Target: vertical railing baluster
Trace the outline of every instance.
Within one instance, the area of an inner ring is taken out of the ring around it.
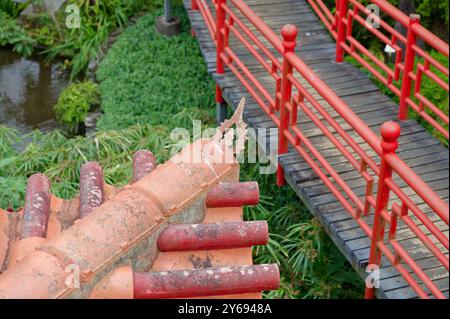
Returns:
[[[344,51],[341,45],[341,43],[345,43],[346,34],[346,30],[344,22],[344,18],[346,18],[348,10],[348,0],[340,0],[337,4],[337,9],[338,13],[336,16],[338,20],[337,23],[337,28],[336,51],[336,62],[340,63],[344,61]]]
[[[398,123],[391,121],[384,123],[381,127],[381,133],[382,139],[381,146],[382,150],[380,172],[376,197],[376,204],[374,213],[370,252],[369,261],[369,265],[374,265],[379,266],[381,261],[381,252],[378,246],[378,243],[384,241],[385,221],[382,215],[383,211],[387,208],[389,200],[389,189],[386,183],[386,180],[392,177],[392,169],[387,162],[385,156],[394,153],[398,147],[398,140],[401,131]],[[375,287],[366,287],[365,297],[368,299],[374,298],[375,294]]]
[[[191,0],[191,10],[195,10],[195,11],[199,10],[197,2],[197,0]],[[196,36],[195,31],[191,26],[191,36],[195,37]]]
[[[294,52],[298,32],[296,26],[289,24],[283,26],[281,32],[283,39],[283,58],[281,88],[280,119],[280,125],[278,133],[278,155],[284,154],[288,152],[288,142],[285,133],[289,126],[289,120],[290,116],[286,104],[286,103],[291,101],[292,88],[292,84],[288,78],[289,75],[292,75],[292,66],[286,58],[287,54]],[[277,175],[277,185],[280,186],[284,185],[284,171],[278,162]]]
[[[412,80],[410,74],[414,68],[415,53],[413,47],[416,43],[416,36],[412,28],[413,25],[420,22],[420,16],[416,14],[410,14],[409,18],[409,22],[405,52],[404,64],[402,80],[398,116],[399,120],[405,120],[408,116],[408,105],[406,100],[410,97],[411,91],[411,86]]]
[[[224,63],[222,59],[222,54],[224,53],[225,43],[224,36],[225,28],[225,24],[226,14],[222,6],[226,4],[226,0],[217,0],[216,15],[216,70],[217,74],[225,74]],[[223,122],[226,118],[227,112],[227,105],[223,97],[222,91],[218,84],[216,84],[216,119],[219,124]]]

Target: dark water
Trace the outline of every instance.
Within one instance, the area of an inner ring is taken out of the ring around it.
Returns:
[[[67,76],[62,76],[56,64],[46,65],[41,59],[33,58],[24,58],[10,51],[0,48],[0,125],[4,125],[17,128],[20,132],[26,133],[34,129],[39,129],[43,131],[48,131],[59,127],[55,119],[53,111],[53,107],[56,103],[60,92],[68,83]]]

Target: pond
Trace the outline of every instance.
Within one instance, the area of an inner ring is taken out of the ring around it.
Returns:
[[[62,89],[68,85],[68,77],[62,74],[58,68],[57,64],[48,64],[44,63],[42,58],[24,58],[17,54],[6,49],[0,48],[0,125],[4,125],[17,128],[21,133],[26,133],[36,129],[43,131],[49,131],[59,127],[53,111],[53,107],[57,100]]]

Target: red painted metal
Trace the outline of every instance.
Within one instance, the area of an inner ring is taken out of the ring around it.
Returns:
[[[194,10],[198,10],[199,8],[197,2],[197,0],[191,0],[191,9]]]
[[[401,120],[407,119],[408,115],[408,106],[405,100],[410,96],[412,79],[411,80],[410,73],[413,71],[414,67],[415,54],[412,48],[416,43],[416,36],[411,28],[414,24],[419,23],[420,19],[419,15],[410,15],[409,26],[407,37],[405,57],[404,67],[403,74],[401,94],[400,98],[398,118]]]
[[[282,27],[281,33],[283,38],[283,60],[281,84],[281,90],[280,119],[278,150],[278,156],[288,152],[288,142],[285,133],[289,126],[290,113],[286,105],[291,100],[292,90],[292,84],[289,80],[289,76],[292,76],[292,66],[286,57],[289,53],[293,53],[296,46],[296,38],[298,33],[297,28],[293,25],[288,24]],[[280,186],[284,184],[284,172],[282,167],[278,164],[277,173],[277,185]]]
[[[336,62],[340,63],[344,61],[344,51],[340,44],[341,43],[345,41],[346,33],[346,31],[345,26],[343,21],[347,18],[348,8],[348,1],[346,0],[339,0],[337,3],[337,14],[338,18],[337,23],[337,38],[336,43],[337,41],[336,50]]]
[[[385,229],[385,222],[382,216],[382,211],[387,208],[389,200],[389,189],[386,184],[386,180],[392,178],[392,169],[384,159],[384,155],[395,152],[398,147],[398,139],[401,133],[400,126],[394,122],[387,122],[382,125],[381,129],[382,141],[381,145],[382,149],[382,153],[378,186],[373,226],[369,260],[369,265],[375,265],[379,266],[381,261],[381,253],[378,247],[378,243],[383,241]],[[366,287],[366,292],[365,294],[366,298],[375,298],[374,288]]]
[[[179,225],[170,226],[161,233],[158,239],[158,247],[160,251],[182,251],[205,250],[250,247],[254,245],[265,245],[268,241],[268,227],[266,221],[256,221],[254,222],[229,222],[205,224]]]
[[[261,265],[230,267],[214,268],[161,272],[133,273],[133,281],[134,299],[179,298],[226,295],[231,294],[256,293],[267,290],[279,289],[280,279],[278,267],[275,263],[268,265]]]
[[[370,72],[399,98],[399,107],[398,118],[402,120],[406,119],[410,110],[416,113],[432,126],[439,133],[448,140],[449,136],[448,130],[449,116],[430,101],[431,96],[426,97],[421,89],[425,80],[436,83],[440,90],[439,94],[448,95],[449,89],[449,70],[437,59],[416,44],[420,40],[436,52],[434,54],[449,59],[449,45],[428,30],[421,26],[419,16],[413,13],[410,18],[386,0],[372,0],[368,2],[377,6],[382,14],[389,17],[395,22],[399,22],[407,31],[407,37],[404,36],[382,18],[378,18],[379,27],[372,27],[367,23],[367,19],[373,17],[362,0],[336,0],[335,15],[331,14],[331,9],[326,6],[322,0],[307,0],[311,6],[336,40],[336,61],[343,62],[345,52],[351,56]],[[378,40],[394,49],[394,63],[390,63],[374,55],[353,36],[354,23],[369,31],[373,35],[374,40]]]
[[[310,69],[296,53],[285,50],[283,40],[274,32],[241,0],[228,0],[233,4],[220,3],[225,14],[224,43],[223,52],[219,55],[221,61],[242,83],[257,103],[279,128],[280,154],[285,153],[287,144],[297,151],[368,236],[372,244],[372,261],[376,263],[380,255],[384,255],[420,297],[434,296],[440,298],[444,297],[430,278],[411,257],[409,249],[402,246],[404,242],[395,240],[399,230],[398,221],[403,221],[402,232],[407,231],[414,235],[439,263],[448,270],[449,260],[445,253],[449,246],[448,234],[435,225],[436,221],[430,218],[430,211],[438,217],[438,221],[449,225],[448,204],[443,200],[404,162],[393,151],[385,152],[389,145],[396,145],[390,139],[398,133],[396,124],[390,122],[383,127],[384,142],[352,110],[345,102],[341,99]],[[364,25],[365,21],[359,14],[369,14],[368,10],[355,0],[339,0],[344,9],[334,15],[321,0],[308,0],[329,29],[334,38],[338,38],[339,18],[345,30],[345,38],[340,44],[341,48],[356,59],[397,94],[402,94],[398,83],[405,68],[399,43],[406,44],[407,39],[381,19],[379,28],[389,33],[390,38],[376,28],[369,30],[377,37],[394,48],[397,53],[394,69],[390,68],[368,51],[351,36],[353,21]],[[297,114],[298,110],[315,124],[325,139],[332,143],[344,162],[351,164],[364,182],[365,192],[362,199],[327,160],[311,140],[303,134],[301,127],[297,126]],[[431,71],[430,66],[448,77],[448,71],[428,54],[409,41],[417,59],[418,55],[425,60],[424,64],[416,64],[416,72],[409,73],[414,85],[415,98],[445,121],[445,117],[420,92],[421,76],[427,76],[448,91],[448,82],[441,80]],[[235,37],[275,80],[275,93],[260,82],[228,44],[230,37]],[[417,38],[435,42],[430,46],[448,57],[448,46],[415,22],[410,28]],[[373,1],[385,12],[408,28],[409,19],[396,9],[382,1]],[[422,109],[421,115],[433,125],[433,117]],[[405,99],[410,108],[415,109],[412,95]],[[420,206],[410,199],[416,195],[424,202]],[[213,16],[209,11],[202,14],[206,20]],[[370,225],[370,217],[376,216],[377,223]],[[346,7],[342,1],[348,2],[347,14],[342,14]],[[281,184],[282,170],[276,181]],[[263,37],[268,44],[264,44],[257,36]],[[283,58],[282,64],[274,52]],[[374,291],[369,291],[366,297],[371,297]],[[378,189],[374,191],[374,186],[378,181]],[[389,198],[389,205],[382,206]],[[339,115],[339,120],[330,110]],[[285,30],[294,30],[289,26]]]
[[[226,4],[226,0],[217,0],[216,13],[216,26],[215,31],[216,31],[215,35],[216,43],[216,59],[217,63],[216,68],[216,72],[219,74],[224,74],[225,70],[223,60],[222,62],[221,56],[224,52],[224,48],[225,44],[224,42],[225,28],[225,13],[223,9],[223,5]],[[220,87],[216,84],[216,103],[223,103],[224,101]]]
[[[208,192],[206,199],[206,206],[211,208],[216,207],[239,207],[249,205],[257,205],[259,201],[259,187],[257,182],[240,182],[236,183],[221,183],[216,186]]]
[[[84,217],[91,213],[94,209],[100,206],[103,202],[104,183],[103,178],[102,168],[98,163],[94,162],[87,162],[81,166],[80,171],[80,218]]]
[[[22,224],[22,229],[20,235],[20,239],[35,237],[45,238],[47,231],[48,221],[50,213],[50,180],[42,174],[34,174],[28,179],[28,183],[26,189],[24,212]]]
[[[133,161],[133,177],[132,182],[134,183],[136,182],[154,170],[157,166],[157,162],[155,157],[151,151],[147,150],[139,150],[134,154]]]

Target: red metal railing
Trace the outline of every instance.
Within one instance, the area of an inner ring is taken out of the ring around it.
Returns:
[[[403,120],[408,117],[408,109],[413,110],[428,123],[448,141],[449,137],[448,127],[449,121],[448,110],[447,113],[440,109],[426,96],[422,87],[425,81],[435,83],[439,92],[443,97],[448,96],[449,88],[449,69],[435,57],[418,45],[419,41],[436,52],[435,56],[449,58],[449,45],[420,25],[420,17],[413,13],[409,17],[385,0],[370,0],[369,2],[379,8],[379,12],[385,15],[395,22],[399,22],[407,31],[406,36],[396,30],[387,22],[357,0],[337,0],[334,12],[324,4],[324,0],[307,0],[311,6],[336,40],[336,62],[343,62],[345,52],[351,56],[370,72],[399,98],[399,104],[398,119]],[[378,57],[368,50],[353,34],[356,24],[372,34],[374,40],[378,40],[389,49],[394,58],[394,63],[389,63]]]
[[[448,255],[449,239],[445,232],[448,228],[449,216],[449,206],[405,163],[395,154],[401,129],[396,122],[387,122],[381,127],[382,140],[302,61],[295,52],[297,28],[288,24],[281,29],[282,39],[241,0],[214,0],[215,17],[204,0],[193,0],[193,7],[202,7],[201,13],[205,21],[215,20],[215,34],[210,34],[217,47],[217,73],[224,74],[226,67],[238,78],[261,108],[273,121],[279,129],[278,154],[287,154],[289,144],[297,151],[358,224],[371,240],[369,264],[380,265],[382,255],[393,265],[417,294],[424,298],[431,296],[445,298],[439,288],[431,279],[428,273],[415,262],[411,252],[413,247],[403,238],[418,238],[422,246],[448,271],[449,263]],[[259,81],[230,43],[230,39],[234,39],[249,52],[273,80],[273,87],[268,87]],[[302,123],[313,123],[321,132],[315,136],[307,137],[302,129]],[[329,153],[316,146],[326,142],[334,144],[334,161],[329,161]],[[348,168],[349,163],[359,183],[347,184],[343,174],[353,173]],[[284,183],[284,172],[279,164],[277,181],[280,186]],[[374,289],[367,287],[366,298],[374,297]],[[217,100],[223,101],[221,90],[217,85]],[[395,238],[401,232],[402,238]],[[341,169],[347,163],[347,169]],[[332,16],[325,14],[330,20]]]

